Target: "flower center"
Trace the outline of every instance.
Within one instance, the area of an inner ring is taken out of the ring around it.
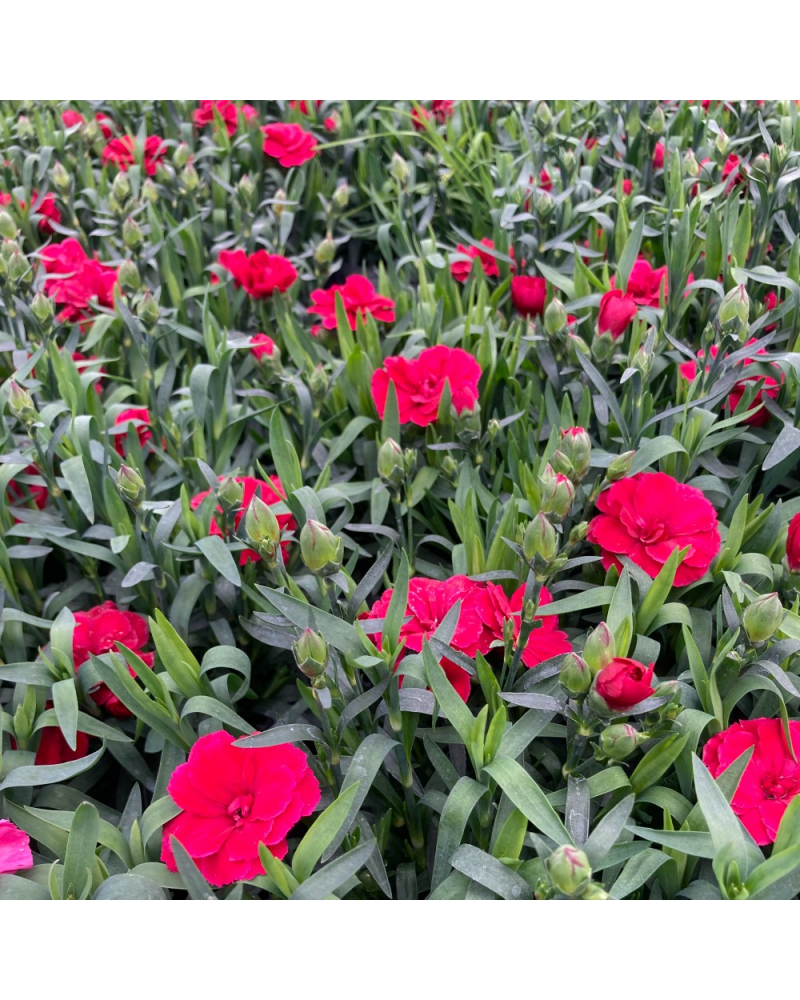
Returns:
[[[250,794],[236,797],[228,806],[227,813],[234,821],[237,826],[243,822],[248,817],[252,807],[253,800],[253,796]]]
[[[767,799],[772,799],[779,800],[793,797],[800,792],[800,781],[791,777],[783,777],[766,774],[762,780],[761,784],[762,790]]]
[[[645,544],[654,544],[663,540],[668,536],[667,528],[663,522],[658,521],[653,523],[647,528],[642,524],[642,532],[639,539]]]

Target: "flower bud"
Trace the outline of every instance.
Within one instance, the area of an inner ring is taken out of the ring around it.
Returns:
[[[306,628],[292,647],[293,652],[298,668],[306,677],[313,679],[324,673],[328,658],[328,646],[325,640],[321,635],[310,628]]]
[[[635,451],[628,451],[615,457],[609,465],[606,472],[606,480],[611,483],[616,482],[626,477],[629,473],[632,466]]]
[[[591,455],[591,443],[588,435],[583,427],[573,427],[561,430],[561,442],[559,450],[570,460],[574,473],[575,479],[579,482],[584,478],[590,467]]]
[[[773,146],[772,153],[772,161],[773,169],[777,172],[781,169],[788,158],[789,152],[789,148],[787,144],[783,143],[777,143]]]
[[[315,249],[314,256],[316,263],[322,266],[327,266],[334,260],[336,253],[336,246],[329,234],[325,239],[320,242]]]
[[[652,364],[653,356],[653,352],[648,350],[645,345],[641,345],[630,360],[629,363],[630,367],[640,372],[646,377],[649,373]]]
[[[144,480],[136,470],[122,463],[116,475],[116,486],[123,498],[134,507],[139,506],[146,496],[146,490]]]
[[[693,178],[698,176],[700,169],[698,162],[692,149],[688,149],[682,157],[682,165],[684,173]]]
[[[563,688],[571,695],[577,696],[586,694],[590,689],[592,681],[592,673],[584,659],[574,653],[569,653],[563,658],[560,674],[560,681]]]
[[[551,336],[556,334],[563,330],[566,325],[567,319],[567,315],[566,310],[563,304],[558,298],[554,298],[547,306],[544,313],[544,325],[547,332]]]
[[[572,507],[575,497],[575,487],[567,476],[560,474],[556,474],[555,478],[546,483],[541,493],[541,508],[542,512],[551,516],[551,518],[559,522],[568,514]]]
[[[112,184],[111,191],[114,198],[121,204],[125,202],[130,195],[131,191],[130,184],[126,173],[121,171],[116,175]]]
[[[266,562],[269,569],[275,564],[281,532],[280,525],[271,507],[258,496],[254,496],[247,509],[244,520],[245,534],[248,542]]]
[[[603,730],[600,739],[600,745],[603,752],[607,757],[617,761],[625,760],[636,748],[640,741],[640,733],[631,724],[614,724]]]
[[[243,484],[231,476],[226,476],[221,482],[217,490],[217,497],[220,505],[225,513],[231,513],[238,509],[242,503],[244,492]]]
[[[21,250],[17,249],[12,254],[8,261],[8,276],[9,280],[12,284],[23,283],[27,284],[31,281],[32,275],[30,265],[28,260]]]
[[[159,198],[159,194],[157,186],[151,178],[147,178],[142,185],[142,196],[151,204],[155,204]],[[122,173],[117,176],[124,176]]]
[[[524,599],[521,614],[521,621],[529,623],[535,621],[537,606],[536,608],[536,603],[532,598]]]
[[[11,415],[26,425],[32,425],[36,420],[38,415],[31,396],[28,391],[21,387],[13,378],[10,382],[8,401],[9,411]]]
[[[410,171],[407,163],[396,151],[392,157],[389,172],[392,177],[396,180],[401,187],[405,187],[409,181]]]
[[[562,474],[574,481],[574,469],[571,461],[568,457],[562,450],[559,449],[551,456],[550,463],[555,472]]]
[[[188,193],[194,192],[200,186],[200,178],[193,163],[189,162],[181,172],[179,179],[181,190]]]
[[[573,527],[570,532],[569,537],[569,546],[576,546],[585,540],[588,534],[589,522],[583,521]]]
[[[574,897],[580,895],[587,887],[592,875],[592,870],[586,854],[578,848],[571,846],[562,846],[553,851],[544,863],[552,885],[565,896]]]
[[[721,159],[725,159],[728,155],[730,151],[730,139],[721,127],[716,135],[715,145]]]
[[[551,111],[548,105],[545,101],[541,101],[538,106],[535,115],[537,124],[539,125],[542,130],[546,130],[552,122],[553,118]]]
[[[321,399],[327,392],[329,384],[329,375],[322,364],[318,364],[311,372],[308,379],[309,390],[315,399]]]
[[[351,190],[346,182],[343,182],[338,185],[333,194],[332,199],[334,205],[341,210],[345,209],[349,203],[351,194]]]
[[[247,208],[251,205],[255,191],[255,185],[249,175],[244,174],[239,181],[237,185],[237,194],[242,204]]]
[[[173,153],[172,161],[174,166],[179,170],[183,168],[191,160],[191,150],[189,146],[186,142],[180,142]]]
[[[784,610],[779,597],[777,593],[772,593],[758,599],[746,608],[743,615],[742,622],[748,638],[751,643],[755,644],[764,642],[774,635],[782,622]]]
[[[417,463],[418,454],[416,450],[409,448],[404,451],[404,464],[406,475],[410,476],[415,468]]]
[[[54,316],[54,307],[53,300],[41,291],[38,291],[31,303],[31,312],[44,329],[48,329],[52,323]]]
[[[382,481],[396,488],[400,485],[405,477],[404,459],[402,450],[397,442],[390,438],[379,447],[377,462],[379,475]]]
[[[138,268],[134,261],[130,259],[126,259],[121,265],[118,272],[118,280],[123,289],[130,291],[136,291],[140,287],[141,281]]]
[[[150,291],[146,290],[139,301],[136,308],[136,316],[141,319],[145,326],[152,329],[157,324],[160,314],[159,306],[157,302]]]
[[[739,335],[742,330],[747,329],[750,309],[750,301],[744,285],[739,285],[727,293],[719,307],[717,317],[720,325],[724,331]]]
[[[274,214],[279,218],[282,216],[286,209],[287,205],[287,194],[285,190],[281,188],[276,191],[274,196],[273,209]]]
[[[300,534],[301,557],[303,562],[310,571],[316,575],[324,577],[335,574],[341,567],[343,556],[343,544],[342,539],[335,536],[324,524],[308,518]]]
[[[70,174],[60,161],[56,161],[50,173],[51,182],[58,193],[64,198],[69,193],[71,182]]]
[[[20,116],[17,121],[17,134],[20,139],[23,140],[31,138],[35,135],[35,129],[27,116]]]
[[[6,239],[15,240],[19,232],[16,224],[9,213],[4,210],[0,212],[0,236]]]
[[[562,160],[564,171],[569,175],[571,175],[575,168],[575,155],[572,149],[566,149],[562,155]]]
[[[446,455],[442,461],[442,472],[450,483],[454,485],[457,481],[458,477],[458,464],[451,455]]]
[[[615,641],[613,635],[605,622],[601,622],[588,636],[583,649],[583,657],[595,675],[615,658]]]
[[[533,563],[538,556],[546,565],[554,558],[558,550],[558,538],[556,530],[548,518],[541,511],[529,522],[525,530],[522,542],[523,553],[528,563]]]
[[[142,231],[138,222],[129,215],[123,224],[122,231],[123,241],[126,247],[130,249],[135,249],[142,244],[143,236]]]
[[[567,336],[567,344],[571,356],[579,353],[586,357],[591,357],[591,349],[584,339],[580,336],[570,332]]]
[[[591,881],[581,895],[581,900],[608,900],[611,898],[609,893],[605,889],[601,883]]]
[[[547,190],[539,188],[534,192],[533,199],[534,212],[541,218],[546,218],[550,213],[555,205],[552,197]]]
[[[648,126],[651,131],[656,134],[659,135],[664,132],[666,125],[665,116],[662,108],[659,104],[652,112],[648,121]]]

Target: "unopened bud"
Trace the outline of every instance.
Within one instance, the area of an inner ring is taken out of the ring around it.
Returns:
[[[682,158],[682,165],[684,173],[693,178],[699,174],[700,168],[694,153],[693,150],[689,149],[685,153]]]
[[[592,681],[592,673],[586,662],[581,657],[574,653],[569,653],[563,658],[560,674],[560,681],[562,686],[568,694],[575,696],[584,695],[589,691]]]
[[[653,355],[652,351],[648,351],[644,345],[641,345],[630,360],[630,367],[642,373],[642,375],[647,376],[652,365]]]
[[[629,451],[616,456],[610,463],[606,471],[606,480],[613,483],[625,478],[630,472],[635,454],[635,451]]]
[[[652,112],[648,121],[648,126],[651,131],[658,135],[662,134],[664,132],[666,124],[664,112],[661,106],[659,104]]]
[[[609,900],[611,897],[602,884],[597,882],[590,882],[580,896],[580,900]]]
[[[554,478],[545,484],[541,493],[541,509],[543,513],[550,515],[551,519],[560,522],[570,512],[575,498],[575,487],[567,476],[557,473]]]
[[[136,220],[129,216],[123,224],[122,231],[123,243],[130,249],[135,249],[140,246],[143,240],[143,236],[141,228],[139,224]]]
[[[31,138],[35,135],[35,128],[27,117],[28,116],[20,116],[17,121],[17,133],[19,138],[23,140]]]
[[[334,535],[324,524],[308,518],[300,534],[301,557],[303,562],[310,571],[316,575],[325,577],[335,574],[340,569],[343,557],[343,540]]]
[[[153,328],[157,324],[160,314],[159,305],[149,290],[146,290],[137,304],[136,311],[137,317],[142,320],[146,327]]]
[[[615,658],[615,641],[613,635],[605,622],[601,622],[588,636],[583,649],[583,658],[589,666],[593,674],[597,674]]]
[[[724,331],[739,335],[742,330],[747,328],[750,309],[750,301],[744,285],[739,285],[727,293],[718,309],[718,322]]]
[[[263,501],[259,496],[254,496],[247,509],[244,521],[245,534],[248,542],[266,562],[268,567],[274,566],[276,559],[281,532],[279,523],[270,506]]]
[[[536,112],[536,121],[542,130],[546,130],[550,125],[553,119],[551,111],[548,105],[545,101],[541,101],[538,106]]]
[[[54,317],[54,307],[53,300],[41,291],[38,291],[31,303],[31,312],[44,329],[48,329],[52,322]]]
[[[405,476],[404,462],[402,449],[397,442],[390,438],[381,445],[378,451],[377,465],[379,475],[382,481],[396,489],[402,482]]]
[[[123,289],[130,291],[136,291],[140,287],[141,281],[138,268],[132,259],[126,259],[121,265],[118,272],[118,280]]]
[[[463,444],[478,440],[481,434],[481,410],[480,405],[476,400],[471,407],[457,412],[455,407],[451,405],[451,417],[456,427],[456,436]]]
[[[4,210],[0,211],[0,236],[6,239],[15,240],[19,232],[16,224],[9,213]]]
[[[410,171],[407,162],[396,152],[392,156],[389,172],[392,177],[404,188],[408,182]]]
[[[769,176],[771,166],[770,157],[767,153],[761,152],[752,160],[751,169],[766,176]]]
[[[534,193],[533,198],[534,212],[541,218],[546,218],[550,213],[555,205],[552,197],[547,190],[539,188]]]
[[[600,746],[604,754],[611,759],[619,761],[625,760],[636,749],[640,741],[640,733],[631,724],[614,724],[603,730],[600,739]]]
[[[501,431],[502,428],[500,423],[496,418],[492,418],[487,425],[487,433],[490,444],[495,440]]]
[[[588,534],[588,522],[583,521],[573,527],[570,532],[569,537],[569,545],[574,546],[579,544],[585,540]]]
[[[226,476],[221,482],[217,490],[217,497],[220,505],[225,513],[231,513],[240,508],[243,499],[244,491],[243,484],[231,476]]]
[[[292,647],[294,656],[299,670],[308,678],[313,679],[323,674],[327,665],[328,655],[328,646],[325,640],[321,635],[310,628],[306,628]]]
[[[130,195],[131,190],[130,185],[126,172],[119,172],[115,177],[112,185],[111,192],[114,198],[121,204],[125,202]]]
[[[584,478],[590,467],[591,455],[591,443],[588,435],[583,427],[572,427],[561,431],[561,442],[559,450],[570,460],[574,473],[574,478],[579,482]]]
[[[723,159],[727,157],[730,151],[730,139],[721,127],[716,135],[715,145],[721,159]]]
[[[255,191],[255,185],[250,176],[244,173],[237,186],[237,192],[240,200],[244,206],[248,207],[251,205]]]
[[[142,196],[151,204],[155,204],[159,198],[158,188],[154,181],[151,178],[147,178],[142,185]]]
[[[33,424],[36,420],[38,415],[30,394],[13,379],[10,382],[8,401],[9,410],[11,415],[27,426]]]
[[[540,511],[528,524],[523,535],[522,546],[524,557],[531,564],[538,556],[546,565],[554,558],[558,550],[558,536],[555,528],[548,518]]]
[[[334,260],[336,253],[336,246],[333,240],[329,235],[316,246],[314,253],[314,258],[317,264],[323,266],[327,266]]]
[[[23,283],[28,284],[32,278],[31,268],[27,258],[18,248],[12,254],[8,261],[8,276],[9,280],[12,284]]]
[[[308,379],[309,390],[315,399],[321,399],[326,393],[328,389],[330,379],[328,373],[322,364],[318,364],[311,372]]]
[[[592,870],[585,852],[576,847],[570,846],[563,846],[556,849],[547,859],[545,863],[546,870],[551,882],[556,889],[564,895],[571,897],[580,895],[587,887],[592,875]]]
[[[585,357],[591,357],[591,349],[584,339],[580,336],[570,332],[567,336],[567,344],[571,355],[581,354]]]
[[[287,209],[287,194],[285,190],[281,188],[276,191],[274,196],[273,209],[274,213],[279,219]]]
[[[566,325],[567,319],[567,315],[566,310],[563,304],[558,298],[554,298],[547,306],[544,313],[544,325],[547,332],[551,336],[556,334],[563,330]]]
[[[186,142],[180,142],[173,153],[172,161],[174,166],[179,170],[183,168],[191,160],[191,150],[189,146]]]
[[[748,638],[752,644],[764,642],[773,636],[782,623],[784,610],[779,597],[777,593],[772,593],[758,599],[747,607],[743,613],[742,622]]]
[[[189,162],[181,172],[179,179],[181,189],[185,192],[190,193],[194,192],[200,186],[200,178],[193,163]]]
[[[70,175],[64,166],[60,161],[56,161],[50,173],[51,182],[58,193],[63,197],[67,195],[70,189],[71,183]]]
[[[116,475],[116,486],[123,498],[134,507],[138,507],[145,498],[146,490],[144,480],[136,470],[122,463]]]
[[[339,209],[342,210],[349,204],[351,194],[351,190],[347,183],[343,182],[337,186],[332,197],[333,204]]]
[[[450,483],[455,484],[458,477],[458,464],[451,455],[446,455],[442,461],[442,472]]]

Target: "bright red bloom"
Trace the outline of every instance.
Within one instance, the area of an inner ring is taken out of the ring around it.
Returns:
[[[125,171],[136,162],[134,136],[127,135],[122,137],[111,140],[102,151],[102,164],[112,163],[117,165],[120,170]],[[163,139],[157,135],[147,136],[144,145],[144,169],[148,176],[154,176],[158,167],[166,157],[167,149]]]
[[[299,110],[301,114],[308,116],[310,113],[310,104],[312,104],[318,109],[320,108],[323,102],[322,100],[314,100],[310,102],[305,100],[290,100],[289,105],[292,110]]]
[[[655,169],[662,169],[664,165],[665,153],[665,148],[663,143],[659,141],[656,144],[653,155],[653,165]]]
[[[647,667],[635,660],[624,657],[616,657],[601,670],[594,680],[594,690],[605,702],[613,712],[624,712],[655,693],[652,684],[654,667],[652,663]]]
[[[739,168],[741,162],[739,158],[735,153],[731,153],[728,157],[722,169],[722,180],[729,180],[726,189],[726,193],[730,193],[736,185],[743,182],[744,178]]]
[[[432,100],[430,111],[424,107],[414,108],[411,113],[411,119],[413,127],[418,131],[422,131],[424,127],[424,121],[433,117],[437,124],[442,125],[453,116],[455,101],[451,100]]]
[[[237,129],[240,109],[248,123],[257,115],[256,109],[248,104],[241,105],[241,110],[232,100],[201,100],[198,107],[193,114],[194,125],[199,129],[213,123],[215,110],[221,117],[229,136],[233,136]]]
[[[624,195],[628,196],[632,193],[633,187],[633,181],[629,178],[625,178],[622,182],[622,189]]]
[[[512,276],[511,283],[511,300],[514,307],[521,316],[541,316],[544,312],[546,296],[546,281],[543,277],[527,276]]]
[[[260,360],[263,357],[272,357],[276,346],[274,340],[264,333],[258,333],[250,337],[249,344],[256,359]]]
[[[310,297],[313,304],[307,311],[319,315],[325,329],[335,329],[337,325],[335,296],[338,292],[341,296],[351,330],[356,330],[358,314],[365,320],[368,313],[377,321],[391,323],[395,322],[395,302],[390,298],[377,295],[371,282],[363,276],[355,274],[347,277],[344,285],[334,285],[327,289],[319,289],[312,292]]]
[[[623,569],[618,556],[626,556],[654,579],[675,548],[690,548],[678,569],[674,583],[678,588],[695,582],[706,574],[721,545],[716,512],[701,490],[678,482],[666,473],[637,473],[613,484],[597,498],[597,507],[600,513],[590,521],[587,539],[600,546],[603,566],[608,569],[612,566]]]
[[[637,306],[632,296],[619,290],[611,290],[603,295],[600,302],[598,317],[598,334],[610,333],[611,337],[616,340],[621,336],[637,313]]]
[[[728,401],[732,414],[736,413],[739,404],[750,383],[760,382],[762,387],[747,410],[758,410],[743,422],[751,426],[765,426],[770,418],[770,412],[762,405],[764,396],[774,399],[778,396],[780,389],[780,383],[771,377],[765,376],[755,376],[744,378],[735,384],[730,394]],[[681,376],[690,382],[695,379],[697,372],[697,363],[689,361],[680,365],[679,369]],[[711,345],[710,352],[712,359],[717,357],[719,349],[717,345]],[[744,367],[758,362],[757,358],[746,358],[743,362]],[[701,348],[697,355],[699,361],[703,360],[705,353]],[[743,346],[748,346],[757,343],[757,338],[752,338]],[[767,351],[763,348],[758,351],[756,355],[767,355]],[[709,370],[707,365],[705,371]],[[783,377],[781,372],[781,382]]]
[[[397,397],[400,423],[413,423],[419,426],[427,426],[436,420],[445,380],[449,381],[452,403],[458,413],[473,407],[478,398],[478,384],[482,372],[475,358],[463,349],[438,345],[423,350],[416,358],[410,360],[400,356],[386,358],[383,368],[376,370],[372,379],[372,393],[379,415],[383,417],[390,380],[394,383]]]
[[[118,269],[87,256],[81,244],[76,239],[70,238],[59,244],[53,244],[43,249],[40,254],[42,265],[49,276],[44,283],[44,292],[53,298],[57,304],[63,307],[57,317],[60,322],[84,324],[92,314],[95,302],[99,306],[110,309],[114,308],[114,291],[118,278]]]
[[[789,802],[800,793],[800,763],[794,759],[788,746],[780,719],[759,718],[738,722],[711,738],[703,748],[703,761],[714,779],[723,772],[743,753],[752,747],[753,751],[731,802],[731,807],[758,845],[766,845],[775,841],[780,823]],[[789,728],[796,758],[800,759],[800,722],[790,720]]]
[[[41,511],[46,506],[48,495],[48,488],[43,485],[33,485],[18,483],[12,479],[7,488],[7,501],[15,506],[28,505],[27,500],[32,499],[36,507]],[[23,475],[36,476],[40,474],[39,469],[34,465],[30,465],[23,470]],[[14,517],[15,524],[20,522]]]
[[[30,837],[9,820],[0,819],[0,875],[13,873],[33,866],[33,858],[30,846]]]
[[[255,495],[259,494],[262,501],[270,506],[285,501],[285,495],[279,478],[273,474],[267,482],[249,476],[235,477],[235,481],[243,485],[242,507],[236,512],[234,519],[234,530],[238,531],[239,525]],[[296,522],[290,513],[276,514],[277,521],[282,531],[291,532],[296,528]],[[240,556],[239,562],[241,566],[251,561],[259,561],[261,556],[252,549],[244,549]],[[191,509],[195,511],[211,492],[210,488],[194,496],[191,501]],[[212,516],[209,530],[210,534],[222,536],[222,532],[214,516]],[[289,541],[282,541],[281,545],[284,561],[288,559]],[[218,506],[215,510],[221,514],[223,509]],[[218,480],[222,482],[226,477],[221,475]]]
[[[546,168],[542,167],[540,174],[540,188],[547,192],[551,191],[553,186],[551,178]]]
[[[46,726],[41,731],[41,737],[34,761],[35,765],[47,765],[64,763],[83,758],[88,754],[89,746],[89,738],[86,733],[77,732],[75,751],[71,749],[58,726]],[[49,709],[53,707],[52,702],[47,702],[45,707]]]
[[[667,292],[667,270],[666,266],[654,270],[646,258],[639,256],[631,269],[627,284],[626,294],[632,297],[635,304],[643,306],[658,306],[660,301],[660,290],[663,284],[665,296]],[[610,288],[615,289],[615,278],[611,277]]]
[[[233,251],[223,250],[219,252],[218,263],[232,274],[236,287],[243,287],[250,296],[257,299],[270,298],[275,291],[286,292],[297,278],[297,271],[288,259],[279,255],[272,255],[263,250],[259,250],[248,256],[243,249]]]
[[[178,871],[169,837],[174,836],[192,857],[205,879],[215,887],[265,874],[257,850],[263,842],[277,859],[284,858],[288,850],[287,835],[302,817],[310,816],[320,799],[320,787],[302,750],[288,744],[255,748],[233,747],[234,737],[227,732],[217,731],[202,736],[191,749],[188,760],[174,770],[167,787],[168,794],[184,811],[164,825],[161,858],[171,872]]]
[[[265,137],[263,145],[264,154],[278,160],[279,164],[285,168],[299,166],[314,158],[317,152],[316,138],[311,133],[304,130],[298,125],[287,123],[273,123],[260,127]]]
[[[147,665],[153,667],[154,653],[145,653],[141,650],[149,641],[149,628],[144,616],[120,609],[112,601],[107,601],[84,612],[76,612],[73,636],[73,663],[76,670],[93,655],[98,656],[108,652],[117,652],[115,643],[120,642],[138,655]],[[90,692],[96,704],[119,718],[129,717],[131,713],[104,683]],[[131,675],[135,677],[135,672],[129,667]]]
[[[458,244],[456,248],[457,252],[467,256],[471,260],[453,261],[450,266],[450,270],[454,279],[462,283],[466,282],[472,271],[472,261],[477,259],[486,277],[499,277],[499,271],[495,257],[481,250],[477,246]],[[479,245],[490,249],[494,248],[493,241],[487,238],[482,238]]]
[[[513,621],[515,642],[518,638],[522,626],[521,617],[525,586],[520,586],[508,599],[501,585],[488,582],[475,591],[479,615],[483,624],[482,646],[488,633],[492,640],[503,641],[505,621]],[[529,637],[521,658],[524,665],[529,669],[546,660],[570,652],[572,647],[565,633],[557,629],[558,620],[556,615],[538,616],[534,617],[534,628]],[[542,587],[539,596],[539,608],[552,602],[552,596],[546,587]]]
[[[127,437],[129,421],[137,421],[136,430],[142,450],[152,438],[152,431],[150,427],[150,416],[147,408],[130,408],[121,412],[114,421],[114,428],[120,428],[120,432],[116,434],[114,441],[115,448],[120,455],[124,457],[125,453],[125,441]]]
[[[794,573],[800,572],[800,512],[791,519],[789,524],[786,548],[787,563],[790,571]]]

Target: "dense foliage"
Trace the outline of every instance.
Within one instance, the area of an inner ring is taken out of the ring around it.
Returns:
[[[1,595],[0,898],[413,898],[793,898],[800,890],[800,543],[798,341],[800,302],[800,126],[795,102],[133,102],[5,104],[0,122]]]

